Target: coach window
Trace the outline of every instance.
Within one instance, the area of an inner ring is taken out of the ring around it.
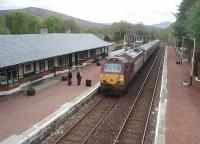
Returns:
[[[53,69],[54,67],[54,58],[50,59],[48,61],[48,69]]]
[[[44,71],[45,69],[45,61],[39,61],[39,68],[40,72]]]
[[[6,74],[6,70],[7,69],[4,68],[0,69],[0,85],[4,85],[7,84]]]
[[[59,58],[58,56],[58,66],[64,66],[65,60],[64,61],[64,56],[60,56]]]

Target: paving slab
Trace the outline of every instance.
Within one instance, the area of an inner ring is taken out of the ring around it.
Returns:
[[[80,98],[82,100],[81,95],[87,92],[90,88],[85,86],[85,80],[88,79],[92,80],[92,85],[96,84],[99,80],[99,75],[100,67],[95,64],[90,64],[80,69],[83,75],[81,86],[77,86],[76,75],[76,71],[73,71],[72,85],[70,86],[67,85],[67,82],[65,82],[58,80],[58,77],[54,78],[50,78],[47,80],[36,86],[37,91],[35,96],[26,96],[25,91],[18,92],[14,94],[9,95],[0,97],[0,116],[1,114],[0,123],[0,141],[1,141],[8,137],[12,135],[19,135],[28,129],[33,130],[32,125],[33,127],[37,123],[50,115],[57,110],[58,113],[58,109],[62,104],[65,108],[70,106],[63,105],[67,102],[72,102]],[[12,139],[17,139],[17,136],[12,136]]]
[[[196,144],[200,143],[200,88],[200,82],[193,80],[193,85],[191,86],[187,86],[183,85],[184,80],[189,80],[190,76],[191,65],[186,62],[182,64],[176,64],[176,60],[180,60],[180,54],[176,53],[173,47],[168,47],[167,68],[167,87],[168,91],[167,98],[168,96],[166,119],[166,129],[165,140],[166,144]]]

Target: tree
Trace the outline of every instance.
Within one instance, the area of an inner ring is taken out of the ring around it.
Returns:
[[[36,16],[28,14],[21,12],[19,12],[15,11],[17,12],[12,12],[10,15],[6,16],[6,24],[9,30],[12,34],[23,34],[34,33],[38,33],[39,27],[39,20]]]
[[[72,20],[62,20],[62,28],[61,28],[63,33],[64,32],[67,30],[71,30],[72,33],[78,33],[82,30],[81,29],[78,24],[77,24]]]
[[[5,22],[5,18],[2,16],[0,16],[0,34],[9,34],[9,32],[6,26]]]
[[[183,0],[180,5],[178,11],[179,12],[175,15],[176,17],[176,24],[175,22],[174,27],[175,33],[174,33],[177,38],[181,39],[182,36],[186,36],[187,30],[186,31],[188,23],[187,18],[187,12],[191,7],[194,3],[195,1],[199,1],[197,0]]]
[[[110,30],[113,36],[115,42],[116,41],[121,41],[124,37],[125,34],[133,33],[133,25],[125,21],[121,21],[117,23],[114,23],[111,25]]]
[[[48,15],[50,16],[45,17],[43,21],[47,24],[49,34],[50,33],[57,33],[62,32],[62,22],[61,18],[58,17],[53,15]]]
[[[19,12],[13,12],[7,17],[6,21],[9,31],[13,34],[19,34],[28,33],[28,29],[27,24],[26,17],[25,13]]]
[[[33,15],[27,15],[27,21],[28,33],[39,33],[40,23],[39,19],[35,16]]]
[[[187,14],[188,25],[187,28],[188,33],[188,37],[194,37],[197,41],[198,43],[200,40],[200,1],[199,1],[195,3],[190,9]]]

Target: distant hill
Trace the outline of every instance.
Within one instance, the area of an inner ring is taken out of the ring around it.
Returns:
[[[24,11],[22,12],[33,14],[37,16],[42,19],[43,18],[47,16],[48,15],[55,15],[67,20],[72,20],[78,24],[82,26],[89,27],[95,27],[102,28],[107,26],[109,25],[98,23],[96,23],[80,19],[64,14],[48,10],[40,8],[30,7],[22,9],[1,10],[0,11],[0,15],[6,15],[12,13],[14,11]]]
[[[158,23],[160,24],[155,24],[151,25],[151,26],[159,28],[165,28],[169,27],[172,23],[173,22],[165,21],[167,22]]]

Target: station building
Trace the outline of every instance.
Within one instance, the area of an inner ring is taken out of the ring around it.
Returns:
[[[36,34],[14,35],[0,35],[0,95],[4,95],[13,93],[20,90],[21,88],[39,80],[54,76],[56,74],[64,72],[70,67],[83,63],[103,54],[104,53],[108,54],[108,49],[111,44],[104,41],[92,34],[65,34]]]

